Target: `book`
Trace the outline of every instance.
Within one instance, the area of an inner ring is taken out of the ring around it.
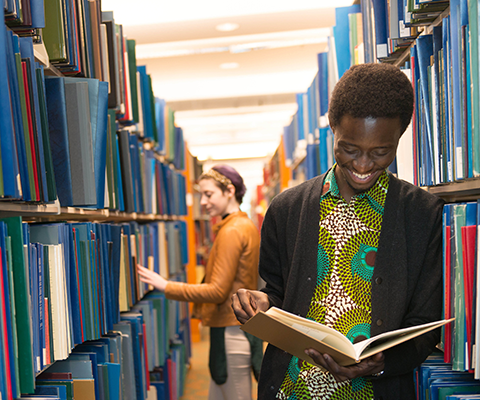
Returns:
[[[351,365],[380,352],[451,322],[454,319],[436,321],[416,326],[399,329],[381,334],[354,344],[338,331],[319,323],[272,306],[268,311],[258,313],[244,324],[241,329],[291,354],[312,364],[319,366],[305,353],[305,349],[313,348],[322,353],[326,353],[333,357],[338,364],[345,366]]]

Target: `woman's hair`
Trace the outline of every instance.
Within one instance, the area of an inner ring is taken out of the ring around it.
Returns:
[[[381,63],[368,63],[353,66],[345,72],[334,88],[329,105],[328,116],[330,125],[333,129],[339,125],[343,116],[348,115],[354,118],[400,118],[402,133],[406,130],[412,118],[414,97],[412,85],[407,77],[399,68],[389,64]]]
[[[227,165],[217,165],[213,167],[208,172],[204,173],[200,176],[199,180],[206,179],[212,179],[219,188],[224,192],[227,190],[227,185],[232,184],[235,188],[235,197],[238,203],[241,204],[246,191],[246,187],[244,183],[243,179],[239,173],[233,168]]]

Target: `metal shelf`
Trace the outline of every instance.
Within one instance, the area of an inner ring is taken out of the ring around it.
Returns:
[[[0,203],[0,216],[20,216],[20,215],[28,217],[43,216],[45,215],[52,216],[60,214],[60,204],[58,198],[54,203],[48,204],[21,203],[2,201]]]
[[[480,198],[480,179],[469,179],[466,180],[443,184],[437,186],[425,187],[423,188],[431,193],[436,195],[448,202],[470,201]]]

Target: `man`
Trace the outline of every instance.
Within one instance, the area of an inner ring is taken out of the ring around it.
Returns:
[[[442,239],[441,234],[443,201],[417,187],[396,178],[385,170],[394,160],[399,140],[409,124],[413,109],[413,92],[409,80],[398,68],[385,64],[364,64],[351,67],[336,85],[330,102],[329,120],[334,136],[334,153],[336,164],[325,174],[286,191],[274,198],[266,214],[261,233],[260,273],[267,286],[261,291],[239,290],[232,298],[232,306],[239,321],[243,323],[257,312],[275,306],[320,322],[338,330],[354,342],[391,330],[438,320],[441,316],[442,282]],[[414,399],[413,371],[431,352],[439,340],[439,329],[404,343],[352,366],[340,367],[332,358],[313,349],[305,350],[324,370],[312,365],[269,345],[264,356],[259,385],[259,399],[366,399],[401,400]]]

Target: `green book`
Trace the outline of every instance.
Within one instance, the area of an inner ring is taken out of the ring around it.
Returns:
[[[475,17],[469,17],[470,41],[471,41],[470,48],[471,93],[472,103],[472,134],[473,156],[473,176],[480,176],[480,122],[479,109],[480,105],[479,80],[479,40],[478,17],[478,0],[468,0],[468,14]]]
[[[74,398],[73,379],[71,380],[37,380],[36,384],[40,386],[66,386],[67,400],[74,400]]]
[[[36,199],[36,194],[34,178],[31,143],[30,140],[28,118],[24,84],[23,77],[21,62],[21,56],[19,53],[15,53],[15,60],[17,68],[19,90],[20,96],[20,102],[22,113],[23,126],[26,155],[29,181],[30,191],[32,199]]]
[[[30,299],[29,286],[29,276],[26,261],[24,257],[22,221],[21,217],[11,217],[0,219],[7,224],[8,234],[12,239],[11,241],[12,247],[12,258],[14,290],[14,297],[16,316],[16,324],[18,343],[18,357],[19,367],[20,389],[20,393],[33,393],[35,386],[35,378],[33,358],[32,318],[29,300]]]
[[[108,204],[105,205],[105,207],[110,209],[114,209],[113,179],[113,171],[112,144],[111,135],[112,135],[110,119],[110,115],[108,115],[107,129],[106,152],[106,188],[108,195]]]
[[[136,46],[135,40],[127,39],[126,42],[128,57],[129,76],[130,82],[131,102],[133,115],[133,119],[137,124],[139,121],[139,111],[138,96],[137,73],[136,55],[135,44]]]
[[[63,10],[63,2],[60,0],[50,0],[44,2],[45,14],[45,28],[42,29],[42,36],[47,52],[49,56],[50,62],[57,63],[68,62],[68,55],[66,43],[65,24]]]
[[[148,75],[149,86],[150,100],[150,107],[152,111],[151,115],[148,117],[150,117],[152,121],[153,135],[153,139],[157,144],[158,142],[158,132],[156,119],[155,104],[155,99],[153,89],[152,80],[150,75]]]
[[[90,340],[94,339],[92,322],[93,316],[93,311],[91,298],[90,285],[91,281],[89,275],[89,269],[87,265],[87,242],[84,241],[80,241],[80,258],[81,262],[82,284],[82,291],[83,307],[85,315],[84,323],[85,329],[85,340]]]
[[[19,375],[19,370],[18,347],[18,339],[16,325],[16,317],[15,302],[11,301],[10,304],[12,319],[12,334],[13,348],[15,375],[17,378]],[[9,285],[9,289],[13,301],[14,288],[13,268],[12,251],[12,242],[10,236],[6,236],[5,241],[6,252],[7,262],[7,269]],[[17,393],[21,393],[20,384],[20,380],[16,378],[16,389]]]
[[[111,134],[110,139],[112,161],[111,168],[113,202],[113,209],[120,209],[119,197],[120,193],[119,189],[118,164],[117,139],[115,114],[115,110],[109,109],[108,112],[109,113],[110,131]]]
[[[42,129],[42,135],[46,175],[47,185],[48,201],[54,201],[57,197],[56,187],[53,163],[50,143],[49,130],[48,117],[46,105],[46,101],[43,82],[45,81],[41,69],[36,69],[38,92],[40,111],[40,117]]]

